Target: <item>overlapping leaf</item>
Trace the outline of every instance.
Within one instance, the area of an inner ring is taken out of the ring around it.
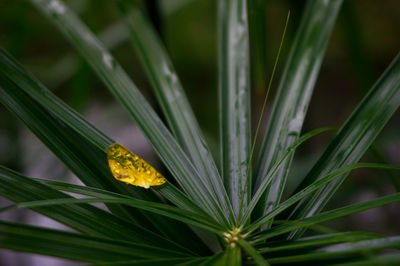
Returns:
[[[227,225],[228,223],[212,189],[207,184],[202,176],[198,172],[166,127],[155,113],[153,109],[118,63],[90,31],[68,7],[58,0],[30,0],[34,5],[55,24],[58,28],[75,47],[98,75],[120,103],[128,112],[147,138],[160,158],[187,194],[204,209],[208,211],[214,218]]]

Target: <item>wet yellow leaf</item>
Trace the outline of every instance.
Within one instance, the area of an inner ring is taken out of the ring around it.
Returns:
[[[120,181],[137,186],[148,188],[151,186],[156,186],[164,184],[167,180],[150,165],[147,162],[131,152],[119,143],[115,143],[107,148],[107,157],[110,170],[114,177],[115,178]]]

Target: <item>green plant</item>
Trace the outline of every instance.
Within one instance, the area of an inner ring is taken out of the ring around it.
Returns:
[[[388,237],[366,232],[329,232],[303,237],[304,229],[316,227],[320,223],[369,209],[400,201],[400,193],[328,211],[320,212],[351,170],[359,168],[399,169],[395,167],[379,164],[357,163],[400,104],[400,56],[396,57],[340,130],[299,187],[287,200],[280,202],[294,150],[306,140],[329,129],[317,129],[300,136],[301,128],[327,43],[342,1],[309,0],[282,77],[258,160],[254,163],[250,132],[249,61],[249,49],[246,0],[219,0],[219,72],[222,166],[219,172],[204,140],[172,65],[156,33],[139,8],[125,1],[116,1],[129,29],[132,42],[151,82],[168,123],[169,129],[163,123],[120,66],[84,24],[60,0],[30,0],[58,28],[82,55],[141,129],[177,183],[168,182],[162,186],[145,189],[126,185],[114,179],[107,165],[106,150],[114,141],[93,126],[54,95],[2,50],[0,56],[0,102],[21,119],[39,139],[79,177],[86,186],[81,186],[50,180],[29,178],[4,167],[0,167],[0,194],[17,204],[0,209],[30,208],[75,229],[77,234],[8,222],[0,222],[0,247],[15,250],[42,254],[102,265],[230,265],[253,264],[261,265],[298,263],[371,265],[400,262],[400,253],[380,255],[374,251],[400,247],[400,236]],[[111,212],[102,210],[88,203],[103,202]],[[63,192],[70,192],[86,196],[78,199]]]

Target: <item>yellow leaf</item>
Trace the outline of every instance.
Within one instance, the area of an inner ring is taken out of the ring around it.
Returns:
[[[115,179],[130,184],[141,187],[148,188],[151,186],[156,186],[164,184],[167,180],[150,165],[147,162],[131,152],[119,143],[115,143],[107,148],[107,156],[109,167]]]

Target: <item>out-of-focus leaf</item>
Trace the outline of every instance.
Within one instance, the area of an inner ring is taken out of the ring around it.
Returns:
[[[266,59],[267,40],[266,21],[265,17],[267,0],[247,0],[248,7],[250,44],[251,66],[252,89],[255,89],[256,93],[261,89],[265,88],[266,76]]]

